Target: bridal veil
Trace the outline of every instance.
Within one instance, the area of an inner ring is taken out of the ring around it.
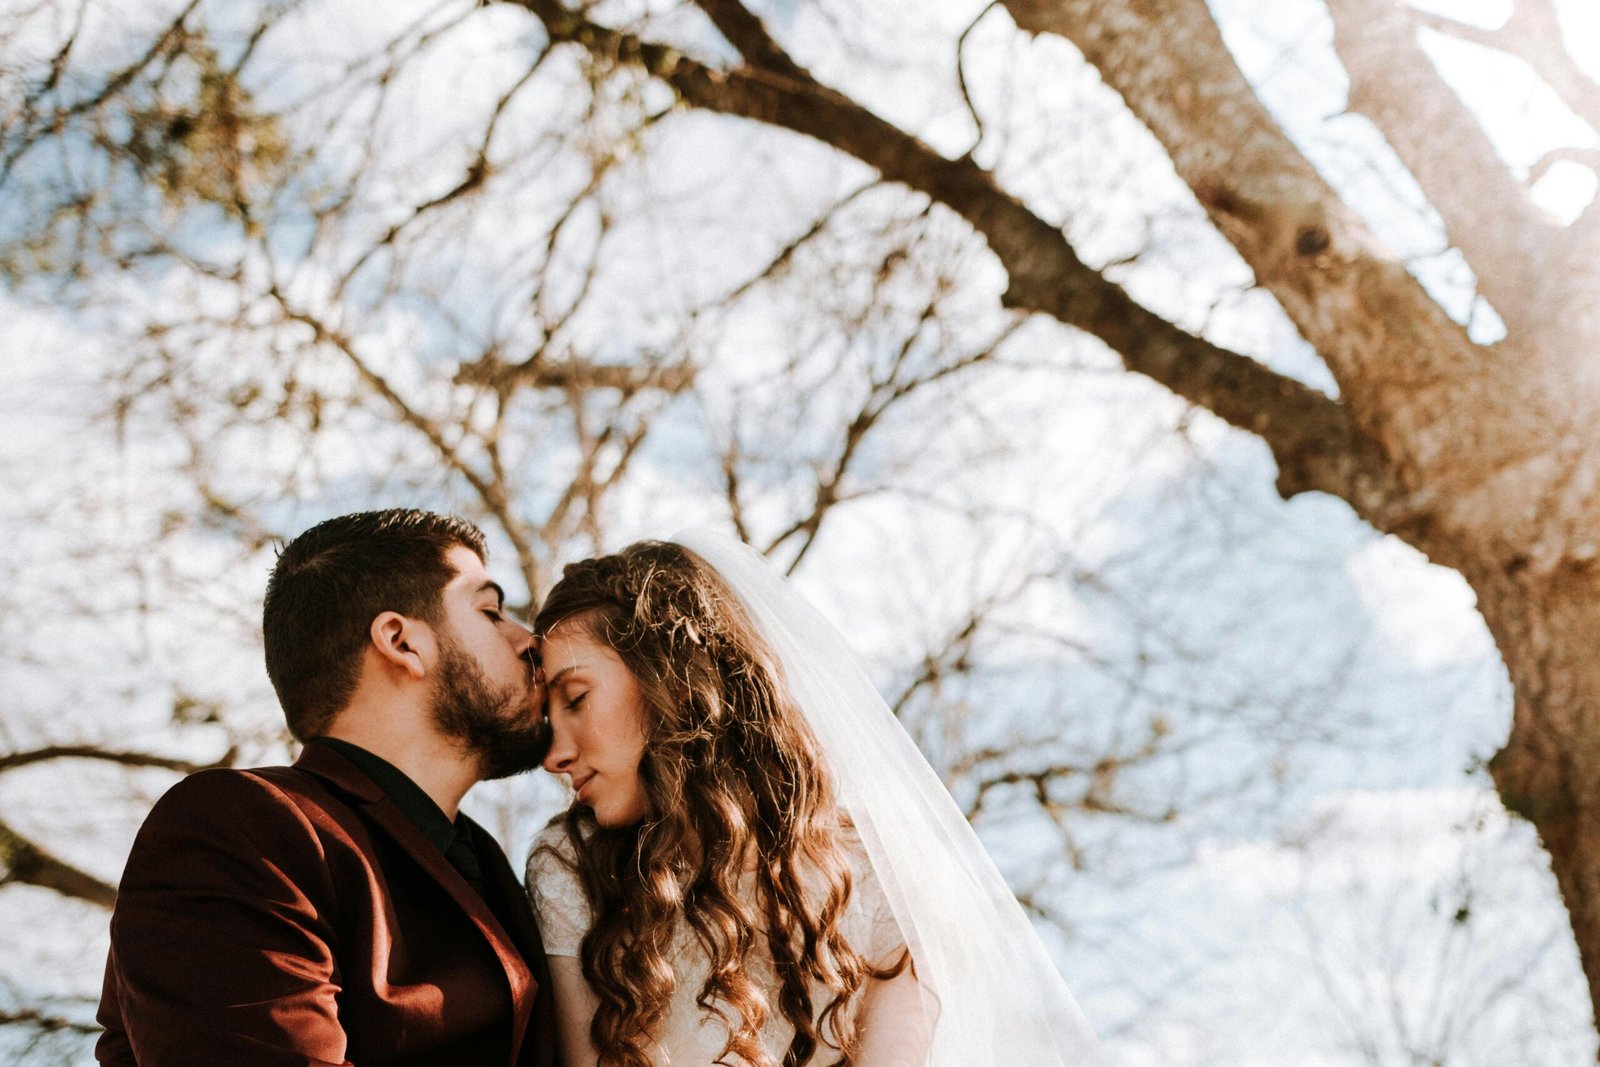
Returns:
[[[838,790],[838,801],[852,819],[911,952],[918,977],[934,1011],[929,1067],[1096,1067],[1105,1064],[1094,1034],[1027,917],[947,790],[888,707],[842,636],[758,554],[734,538],[696,529],[672,538],[717,570],[779,658],[786,682],[817,738]]]

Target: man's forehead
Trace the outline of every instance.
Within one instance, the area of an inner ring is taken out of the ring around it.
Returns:
[[[468,547],[456,545],[446,552],[446,560],[457,573],[445,586],[448,591],[474,596],[482,592],[492,592],[498,600],[503,596],[499,585],[490,579],[481,558]]]
[[[481,558],[468,547],[461,545],[453,545],[446,553],[446,560],[456,572],[450,584],[479,585],[487,578],[487,573]]]

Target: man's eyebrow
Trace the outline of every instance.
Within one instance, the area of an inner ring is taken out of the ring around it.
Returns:
[[[501,586],[492,580],[487,580],[474,591],[474,596],[486,591],[493,591],[496,596],[497,609],[503,607],[504,603],[504,592]]]

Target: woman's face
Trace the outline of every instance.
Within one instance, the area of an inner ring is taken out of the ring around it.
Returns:
[[[568,775],[578,802],[591,808],[599,825],[614,829],[634,824],[649,812],[649,803],[638,771],[645,745],[643,698],[635,678],[611,647],[589,635],[582,626],[564,620],[549,631],[541,645],[541,659],[548,686],[547,713],[551,731],[551,748],[542,766],[551,773]]]

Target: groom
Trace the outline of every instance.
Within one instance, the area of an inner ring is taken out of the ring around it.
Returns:
[[[268,585],[263,613],[267,668],[293,735],[305,745],[293,767],[205,771],[181,781],[157,803],[134,842],[113,915],[96,1058],[109,1064],[346,1065],[492,1065],[548,1067],[556,1058],[550,984],[542,941],[518,880],[492,838],[457,809],[471,785],[536,767],[545,751],[531,633],[502,612],[502,591],[486,574],[483,534],[462,520],[410,509],[344,515],[311,528],[283,548]]]

